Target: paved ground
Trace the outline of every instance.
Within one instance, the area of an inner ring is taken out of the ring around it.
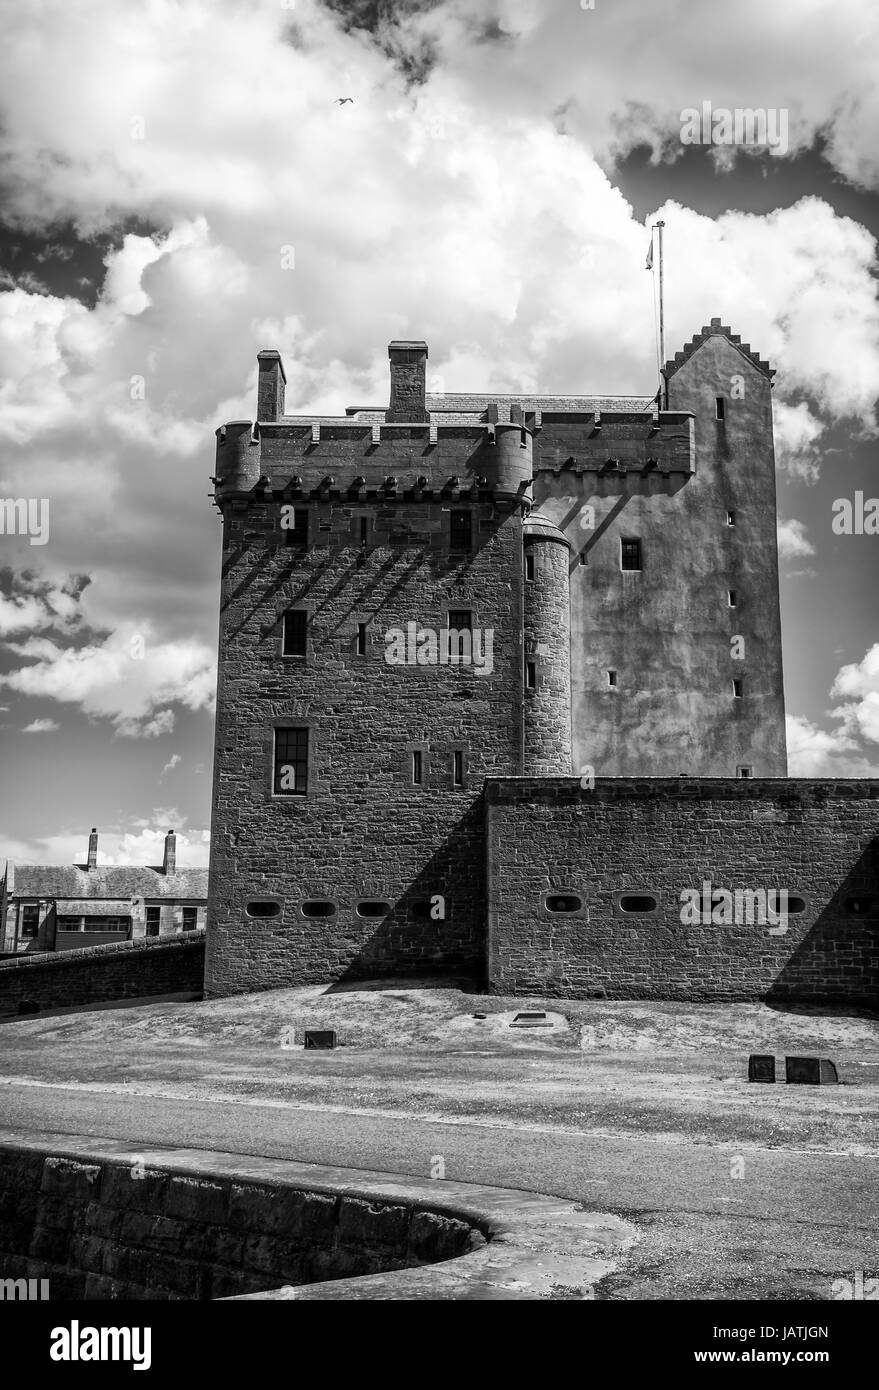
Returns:
[[[4,1126],[110,1137],[138,1146],[176,1145],[373,1169],[544,1192],[629,1218],[643,1238],[597,1291],[605,1298],[828,1298],[833,1279],[879,1272],[879,1126],[879,1023],[875,1018],[783,1013],[755,1005],[711,1006],[547,1002],[557,1016],[551,1031],[510,1030],[513,1008],[538,1007],[539,1001],[487,999],[451,988],[292,992],[205,1003],[167,1003],[8,1022],[1,1028],[0,1103]],[[747,1085],[745,1064],[750,1050],[830,1055],[847,1085],[823,1088]],[[301,1050],[301,1028],[335,1025],[345,1046],[325,1054]]]

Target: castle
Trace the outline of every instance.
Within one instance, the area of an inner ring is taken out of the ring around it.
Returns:
[[[879,784],[786,778],[771,392],[773,369],[716,318],[665,365],[658,397],[430,395],[425,342],[391,342],[389,408],[352,408],[332,418],[284,414],[285,372],[278,351],[259,352],[258,421],[231,421],[218,431],[214,498],[224,523],[206,986],[209,995],[388,974],[468,973],[495,992],[604,997],[875,999],[879,977]],[[783,924],[723,915],[721,894],[786,893]],[[696,924],[683,921],[683,894],[701,891],[706,907]]]

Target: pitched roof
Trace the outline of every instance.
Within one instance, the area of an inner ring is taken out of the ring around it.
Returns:
[[[54,899],[101,899],[156,898],[207,899],[208,869],[184,869],[166,875],[160,867],[108,866],[88,870],[76,865],[45,866],[16,863],[9,866],[13,871],[9,890],[11,895]]]
[[[732,333],[729,327],[722,324],[720,318],[712,318],[710,324],[706,326],[687,343],[682,350],[677,352],[674,357],[666,362],[664,370],[666,377],[672,376],[703,344],[710,336],[725,336],[733,346],[763,374],[770,380],[775,375],[776,369],[770,367],[769,363],[752,350],[749,343],[742,344],[740,335]]]

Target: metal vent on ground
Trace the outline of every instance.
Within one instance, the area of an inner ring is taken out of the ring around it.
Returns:
[[[546,1013],[542,1011],[524,1011],[516,1014],[509,1026],[513,1028],[552,1027],[551,1021],[547,1019]]]

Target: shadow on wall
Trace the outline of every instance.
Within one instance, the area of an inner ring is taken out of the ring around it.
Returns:
[[[765,997],[766,1004],[780,1006],[795,998],[802,1002],[804,996],[812,996],[815,1002],[844,1000],[870,1008],[879,1006],[879,844],[878,836],[850,868],[841,885],[827,903],[815,923],[794,950]]]
[[[381,920],[334,985],[341,988],[347,983],[386,974],[467,975],[482,984],[486,977],[485,902],[481,868],[485,853],[484,808],[481,796],[453,827],[451,833]],[[480,885],[466,897],[462,897],[462,886],[471,883]],[[471,860],[474,873],[461,872]]]

